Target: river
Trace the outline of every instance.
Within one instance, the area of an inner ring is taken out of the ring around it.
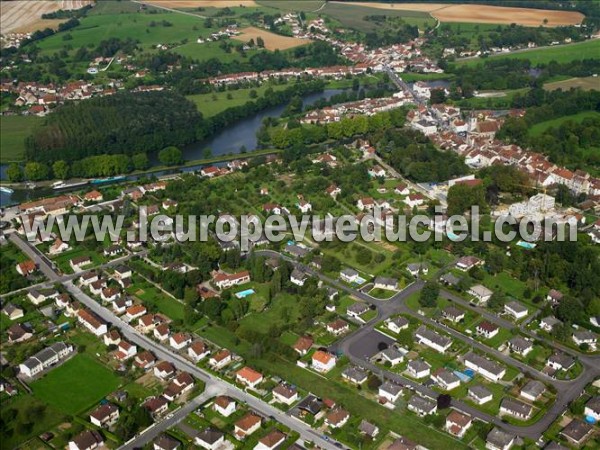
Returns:
[[[217,134],[205,141],[198,142],[182,148],[185,160],[196,160],[205,158],[205,150],[210,148],[212,156],[220,156],[239,153],[242,146],[248,151],[257,150],[257,141],[256,134],[266,117],[280,117],[286,106],[285,104],[267,109],[249,118],[240,121]],[[32,190],[22,189],[17,189],[11,194],[0,191],[0,208],[23,202],[53,195],[57,192],[49,188],[37,188]],[[327,100],[333,96],[346,91],[343,89],[326,89],[321,92],[308,94],[303,97],[303,105],[308,106],[322,99]],[[7,165],[1,165],[0,170],[0,179],[5,181]],[[186,167],[183,171],[187,172],[201,169],[201,165]],[[154,176],[161,176],[174,171],[154,172]],[[136,181],[139,176],[128,176],[127,181]]]

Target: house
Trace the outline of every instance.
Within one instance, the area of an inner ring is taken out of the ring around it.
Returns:
[[[398,333],[403,330],[408,328],[409,324],[408,320],[405,318],[400,316],[395,318],[389,319],[385,322],[387,328],[391,331],[397,334]]]
[[[449,320],[454,323],[457,323],[464,319],[465,315],[465,312],[453,306],[448,306],[442,311],[442,315],[445,319]]]
[[[551,332],[555,328],[553,327],[559,326],[563,324],[563,322],[553,316],[549,316],[540,320],[540,328],[545,331],[547,332]]]
[[[53,289],[32,289],[28,292],[27,297],[33,304],[37,306],[46,301],[50,299],[56,298],[60,294],[57,290]]]
[[[523,420],[527,420],[530,418],[532,411],[532,406],[514,399],[510,398],[504,398],[501,403],[500,408],[500,414],[510,415],[516,418]]]
[[[402,362],[405,356],[399,351],[393,347],[389,347],[381,352],[381,357],[386,361],[390,363],[392,367]]]
[[[101,295],[103,289],[107,287],[107,281],[104,279],[96,279],[98,280],[92,282],[89,284],[90,292],[94,295]]]
[[[165,413],[168,409],[168,401],[164,397],[160,396],[161,397],[152,397],[145,401],[141,406],[146,409],[153,417],[159,416]]]
[[[159,340],[161,342],[167,340],[170,334],[170,330],[167,324],[165,323],[164,323],[157,326],[156,327],[153,331],[153,335],[155,339]]]
[[[480,322],[476,327],[476,334],[485,338],[490,339],[497,335],[499,331],[499,327],[496,325],[486,320]]]
[[[573,333],[572,337],[574,342],[578,345],[587,344],[591,346],[595,346],[597,339],[596,335],[590,331],[585,330],[583,331],[578,331]]]
[[[348,421],[351,415],[345,410],[341,408],[336,408],[328,413],[325,418],[325,424],[331,428],[335,429],[343,427]]]
[[[348,283],[355,283],[359,277],[359,274],[356,270],[347,268],[340,272],[340,279]]]
[[[422,263],[411,263],[407,265],[407,269],[408,271],[411,275],[416,277],[420,274],[427,275],[428,273],[428,267],[426,264]]]
[[[188,356],[196,363],[198,362],[210,354],[210,351],[204,342],[198,340],[193,342],[188,349]]]
[[[590,424],[578,419],[574,419],[565,426],[560,433],[567,441],[574,445],[579,446],[581,445],[590,437],[594,430],[593,425]]]
[[[263,211],[268,214],[280,215],[282,213],[283,209],[282,207],[276,204],[271,203],[267,203],[263,205]]]
[[[519,336],[515,336],[508,341],[508,346],[512,351],[521,355],[526,356],[529,352],[533,350],[533,343],[526,339]]]
[[[486,438],[486,449],[491,450],[509,450],[514,444],[516,437],[513,435],[503,431],[495,426],[488,434]]]
[[[335,198],[335,197],[341,193],[341,188],[334,184],[332,184],[326,189],[326,193],[330,196]]]
[[[464,363],[466,367],[474,371],[490,381],[497,382],[503,378],[506,373],[506,369],[497,363],[475,353],[470,352],[464,356]]]
[[[287,405],[291,405],[298,400],[298,393],[296,388],[285,383],[281,383],[276,387],[272,391],[274,399],[279,402]]]
[[[311,211],[312,209],[312,205],[308,202],[304,200],[300,200],[296,205],[300,211],[301,213],[305,214]]]
[[[440,277],[440,281],[447,286],[457,287],[460,283],[461,279],[451,273],[446,273]]]
[[[137,352],[137,347],[134,345],[124,340],[121,340],[118,346],[117,353],[116,351],[115,357],[120,360],[126,360],[134,356]]]
[[[342,319],[336,319],[335,321],[331,322],[326,325],[326,329],[328,332],[337,336],[342,334],[350,330],[349,324],[345,321]]]
[[[332,354],[321,350],[317,350],[312,356],[311,364],[313,369],[319,372],[327,372],[331,370],[336,364],[336,357]]]
[[[314,341],[311,337],[307,336],[300,336],[296,342],[293,347],[295,351],[301,355],[302,356],[306,355],[311,348],[312,348]]]
[[[92,450],[96,448],[100,447],[104,445],[104,441],[102,435],[98,431],[94,430],[85,430],[73,438],[68,444],[68,450]]]
[[[176,350],[181,350],[188,346],[192,341],[191,336],[186,333],[179,332],[170,336],[169,341],[169,345]]]
[[[221,395],[215,398],[213,405],[213,409],[224,417],[228,417],[236,411],[236,404],[235,400],[234,400],[229,397]]]
[[[477,266],[480,266],[484,264],[484,261],[474,256],[463,256],[457,261],[456,266],[458,269],[465,272]]]
[[[70,248],[69,244],[62,241],[61,239],[57,238],[54,243],[50,246],[49,250],[49,254],[52,255],[57,255],[66,251]]]
[[[147,313],[147,309],[142,305],[134,305],[128,308],[127,309],[125,314],[123,317],[124,321],[131,322],[136,319],[141,317]]]
[[[72,345],[61,342],[57,342],[41,350],[19,365],[19,372],[28,377],[32,377],[45,370],[55,365],[75,351]]]
[[[410,192],[407,185],[403,183],[399,183],[394,189],[394,193],[398,195],[408,195]]]
[[[232,274],[228,274],[221,272],[217,273],[213,278],[215,285],[220,289],[227,289],[231,287],[247,283],[251,281],[250,277],[250,273],[247,271],[242,271],[237,273]]]
[[[27,328],[23,325],[18,323],[14,323],[16,324],[11,325],[7,330],[8,339],[9,343],[18,343],[26,341],[32,338],[33,334],[31,330]]]
[[[234,423],[234,435],[238,440],[242,440],[256,431],[260,429],[262,421],[261,421],[260,417],[253,413],[249,413]]]
[[[8,303],[3,307],[2,312],[4,314],[11,320],[16,320],[20,318],[24,317],[24,310],[19,307],[18,307],[11,303]]]
[[[156,361],[156,357],[149,351],[145,350],[145,351],[136,354],[134,360],[134,365],[139,368],[145,370],[151,367]]]
[[[116,267],[113,274],[115,279],[120,279],[131,278],[133,274],[132,270],[129,267],[122,265]]]
[[[398,286],[398,281],[397,279],[378,276],[378,277],[375,278],[374,283],[374,288],[386,290],[397,290]]]
[[[103,201],[103,197],[102,193],[96,190],[92,190],[84,195],[84,201],[93,202],[98,202]]]
[[[519,303],[515,301],[511,301],[511,302],[504,304],[504,312],[510,315],[516,320],[524,318],[528,313],[528,309]]]
[[[380,385],[378,392],[379,397],[384,399],[391,403],[395,403],[401,395],[402,391],[402,387],[399,385],[390,381],[386,381]]]
[[[474,297],[478,300],[479,304],[484,305],[486,304],[493,294],[493,292],[484,286],[479,284],[472,287],[468,290],[468,294]]]
[[[363,419],[360,424],[358,429],[360,433],[372,439],[374,439],[379,433],[379,429],[377,426],[370,423]]]
[[[110,346],[108,345],[113,345],[117,346],[121,341],[121,337],[117,329],[112,329],[104,335],[103,340],[105,345]]]
[[[84,309],[80,309],[77,314],[77,319],[78,323],[82,325],[96,336],[101,336],[107,332],[107,325],[105,321],[90,311]]]
[[[153,372],[156,377],[165,380],[171,377],[175,374],[175,368],[172,364],[167,361],[162,361],[154,366]]]
[[[232,361],[232,357],[230,351],[225,348],[212,356],[209,360],[209,364],[213,369],[218,370],[228,365]]]
[[[431,367],[425,360],[416,359],[408,362],[407,366],[406,373],[412,377],[418,379],[430,376]]]
[[[361,315],[366,313],[370,309],[368,305],[364,303],[354,303],[347,308],[346,312],[347,316],[361,320],[360,317]]]
[[[101,299],[105,302],[112,302],[116,300],[120,295],[120,289],[113,287],[109,287],[102,289],[101,295]],[[139,306],[134,306],[130,308],[133,311],[143,311],[142,315],[145,314],[145,307],[137,305]],[[127,310],[126,318],[130,321],[137,318],[141,316],[129,316],[129,310]]]
[[[377,177],[385,177],[386,173],[384,169],[380,166],[378,165],[374,165],[376,166],[371,167],[368,171],[369,176],[376,178]]]
[[[441,353],[445,353],[449,349],[452,344],[452,340],[450,338],[443,336],[432,330],[431,330],[424,326],[421,326],[415,333],[415,338],[418,344],[425,345]]]
[[[294,269],[291,274],[290,277],[290,282],[298,286],[304,286],[305,283],[308,277],[306,273],[298,269]]]
[[[251,368],[246,366],[236,372],[236,381],[250,388],[254,388],[264,380],[263,375]]]
[[[90,422],[95,425],[99,427],[107,427],[111,426],[116,423],[119,418],[119,409],[116,405],[109,403],[105,403],[97,408],[92,412],[90,414]]]
[[[367,372],[361,368],[349,366],[342,373],[342,378],[355,384],[360,385],[364,383],[367,379]]]
[[[79,279],[79,281],[80,285],[84,286],[88,286],[95,282],[99,280],[99,275],[97,272],[93,271],[89,271],[81,275]]]
[[[182,395],[191,390],[194,386],[194,379],[189,373],[185,372],[181,372],[175,377],[163,392],[163,397],[169,401],[173,401]]]
[[[67,307],[70,303],[70,297],[68,294],[64,293],[56,297],[55,302],[56,307],[61,310]]]
[[[286,440],[287,436],[282,432],[276,429],[265,436],[259,440],[258,444],[254,448],[253,450],[273,450],[277,448]]]
[[[92,259],[88,256],[81,256],[71,259],[69,263],[71,265],[70,266],[74,272],[82,271],[84,267],[90,264],[92,264]]]
[[[468,387],[468,397],[474,401],[477,405],[482,405],[492,400],[493,396],[491,392],[486,388],[480,385],[476,385]]]
[[[153,331],[156,325],[161,322],[161,320],[158,315],[152,314],[153,313],[148,313],[139,318],[137,327],[139,331],[145,334]]]
[[[548,293],[546,297],[546,300],[550,302],[554,305],[556,305],[562,300],[564,296],[560,291],[553,289],[551,289]]]
[[[437,411],[437,404],[433,401],[425,398],[418,395],[413,395],[409,401],[407,407],[407,409],[414,412],[421,417],[428,415],[435,414]]]
[[[535,380],[531,380],[525,384],[521,389],[519,395],[523,398],[532,402],[537,401],[541,395],[545,392],[545,387],[543,383],[539,381]]]
[[[219,431],[209,428],[207,428],[195,436],[194,441],[195,444],[207,450],[215,450],[221,446],[225,441],[225,434]]]
[[[27,260],[16,265],[16,269],[19,274],[23,276],[28,276],[32,274],[36,271],[37,267],[35,263],[31,260]]]
[[[575,363],[575,358],[572,357],[563,353],[559,353],[557,352],[550,356],[547,361],[546,365],[554,370],[569,370]]]
[[[425,197],[422,194],[418,193],[412,193],[407,196],[404,200],[404,202],[408,207],[413,208],[423,205],[425,201]]]
[[[445,427],[446,431],[455,436],[461,438],[465,435],[466,431],[471,427],[472,423],[472,417],[466,414],[460,412],[456,410],[452,410],[446,418]]]
[[[177,450],[181,444],[175,439],[165,434],[162,434],[156,439],[154,441],[152,450]]]
[[[360,198],[357,202],[357,208],[361,211],[368,211],[373,209],[375,205],[375,202],[373,198],[369,197],[363,197],[365,198]]]
[[[460,379],[452,372],[447,369],[443,368],[439,368],[432,374],[431,378],[440,388],[446,391],[449,391],[456,388],[460,386]]]
[[[600,421],[600,396],[593,397],[586,403],[584,411],[584,415],[588,417],[593,417],[596,421]]]

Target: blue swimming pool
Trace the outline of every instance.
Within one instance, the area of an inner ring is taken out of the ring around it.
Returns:
[[[255,293],[256,292],[252,289],[249,289],[242,291],[235,294],[235,296],[239,299],[244,298],[251,295]]]
[[[515,244],[523,248],[528,249],[534,249],[536,246],[536,244],[531,243],[523,241],[519,241]]]

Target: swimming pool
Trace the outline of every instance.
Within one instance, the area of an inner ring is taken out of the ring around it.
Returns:
[[[235,296],[239,299],[244,298],[255,293],[256,292],[252,289],[248,289],[243,291],[242,291],[235,294]]]
[[[534,249],[536,246],[536,244],[531,243],[523,241],[519,241],[515,244],[526,249]]]

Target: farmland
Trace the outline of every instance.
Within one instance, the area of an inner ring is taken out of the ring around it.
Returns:
[[[25,149],[25,138],[31,134],[32,130],[42,122],[41,118],[33,116],[3,116],[0,120],[0,146],[2,150],[0,157],[0,162],[5,163],[19,161],[23,160]]]
[[[50,13],[62,9],[64,10],[77,9],[84,7],[91,2],[87,0],[37,1],[2,1],[0,4],[0,29],[2,33],[19,32],[31,32],[45,28],[56,28],[63,20],[48,20],[42,19],[42,15]]]
[[[264,30],[254,27],[248,27],[246,28],[240,29],[241,34],[232,38],[244,42],[249,42],[252,38],[255,42],[259,36],[264,40],[264,45],[267,50],[284,50],[307,44],[311,42],[310,40],[283,36]]]
[[[591,76],[593,77],[572,78],[565,80],[548,83],[544,84],[544,89],[552,91],[557,89],[568,90],[572,88],[580,88],[584,90],[600,90],[600,78]]]
[[[202,8],[211,7],[215,8],[236,7],[242,6],[247,7],[254,7],[259,6],[252,0],[150,0],[145,2],[145,3],[162,7],[173,8],[177,9],[184,8],[195,8],[204,7]]]
[[[566,45],[561,45],[518,51],[508,54],[491,55],[488,59],[527,59],[531,61],[532,65],[546,64],[552,61],[560,63],[565,63],[576,60],[596,58],[600,50],[600,40],[590,40]],[[483,59],[474,58],[472,59],[464,60],[457,62],[457,64],[474,66],[482,63]]]
[[[510,24],[515,23],[519,25],[536,27],[544,25],[553,27],[580,24],[584,18],[583,14],[576,12],[543,10],[539,9],[500,7],[496,6],[480,5],[476,7],[469,5],[425,4],[416,3],[412,4],[364,3],[354,3],[353,5],[363,6],[375,9],[382,9],[388,11],[417,11],[427,13],[442,22],[465,22],[469,23]],[[346,5],[336,2],[331,2],[330,4]]]
[[[75,414],[90,407],[119,386],[119,379],[110,370],[94,360],[92,356],[81,354],[74,357],[49,373],[44,377],[31,385],[36,397],[55,407],[66,414]],[[68,386],[68,395],[65,394],[65,386]],[[91,384],[90,380],[95,380]]]
[[[586,119],[591,118],[600,118],[600,113],[595,111],[589,111],[571,115],[563,116],[559,118],[542,122],[534,125],[528,132],[529,135],[534,136],[539,136],[545,131],[550,128],[554,128],[558,127],[567,121],[571,121],[579,123]]]

